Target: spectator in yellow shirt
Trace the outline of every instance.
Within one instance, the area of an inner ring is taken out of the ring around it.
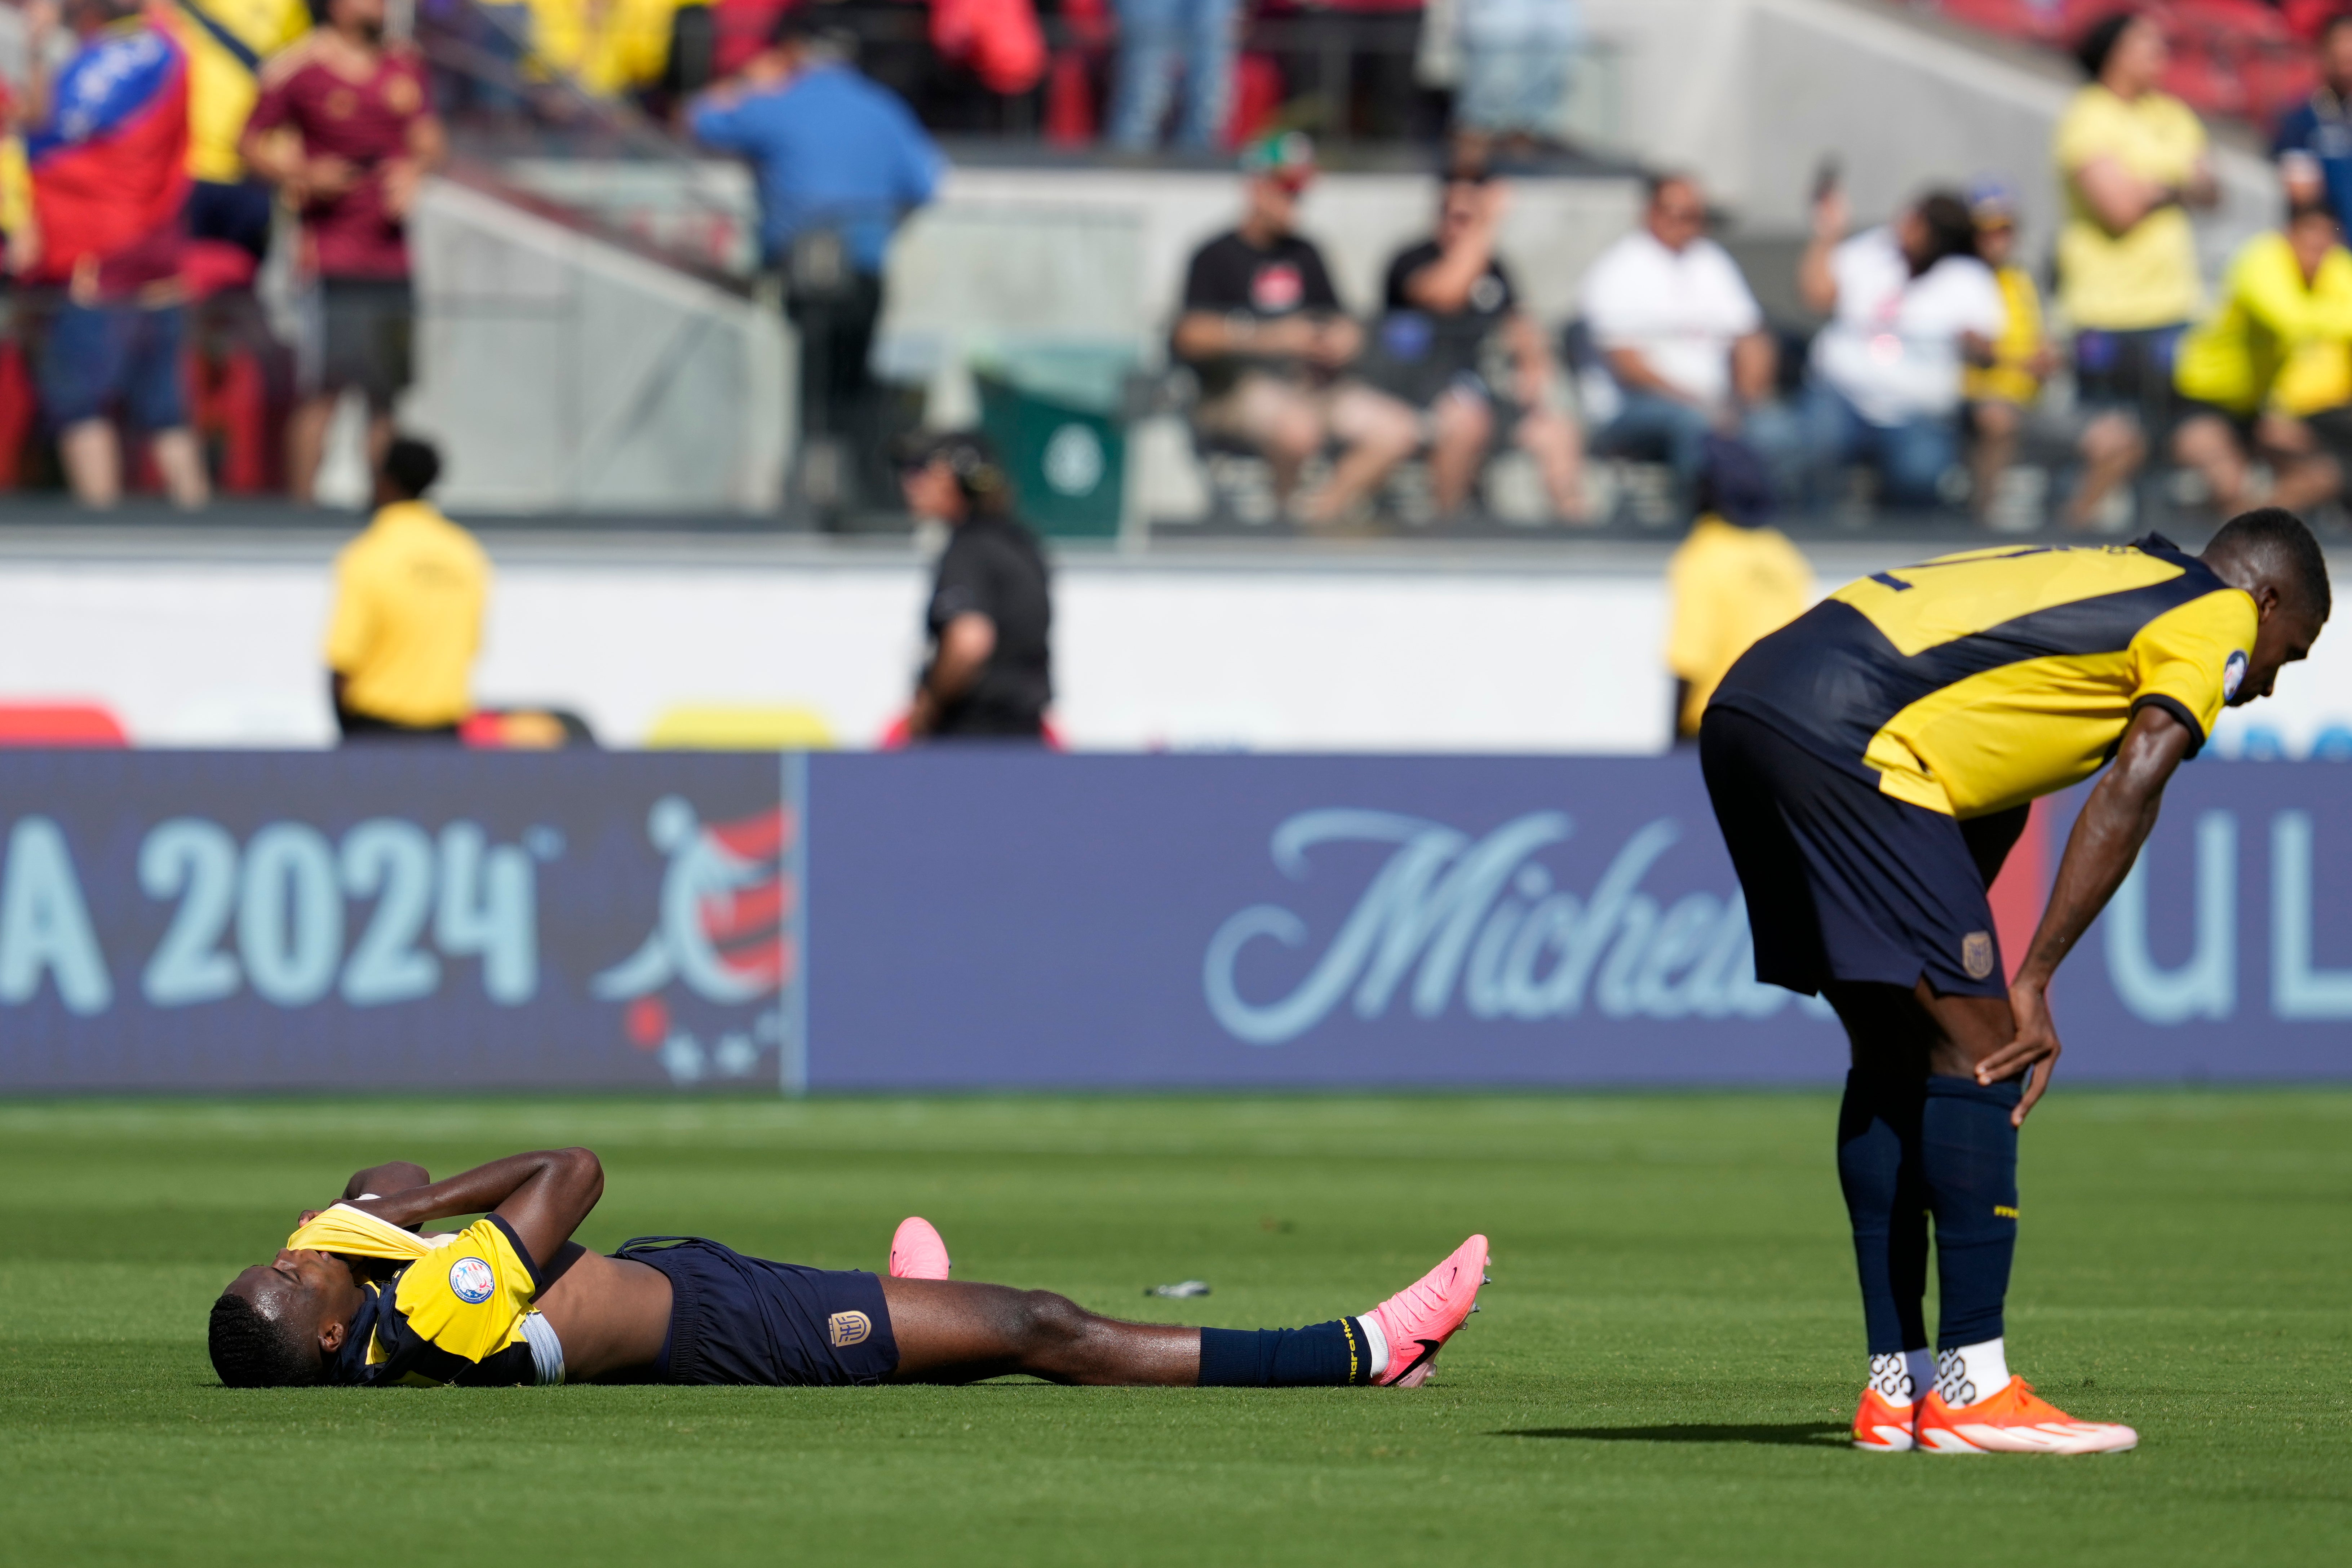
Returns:
[[[2039,291],[2027,269],[2016,264],[2017,205],[2014,194],[2003,181],[1979,181],[1969,195],[1979,257],[1992,270],[2001,296],[2006,325],[1990,345],[1990,363],[1966,365],[1962,378],[1971,435],[1972,500],[1980,518],[1991,511],[2001,476],[2016,458],[2019,442],[2046,380],[2059,363],[2046,330]],[[2080,428],[2051,432],[2074,447],[2084,465],[2063,514],[2070,528],[2090,527],[2106,497],[2138,468],[2147,449],[2136,421],[2118,411],[2095,412]]]
[[[2077,332],[2074,348],[2079,401],[2090,408],[2121,410],[2152,432],[2169,402],[2169,365],[2184,328],[2200,310],[2201,289],[2189,207],[2211,205],[2218,199],[2204,129],[2187,105],[2156,89],[2168,62],[2166,37],[2156,20],[2126,11],[2100,22],[2084,37],[2076,56],[2090,81],[2078,93],[2058,124],[2053,150],[2068,204],[2057,247],[2061,304]]]
[[[271,188],[249,176],[237,148],[258,94],[257,74],[266,60],[311,30],[308,0],[178,0],[162,8],[187,56],[189,77],[189,171],[194,181],[187,207],[189,238],[235,244],[258,261],[268,250],[273,208]]]
[[[410,737],[455,741],[458,723],[470,710],[469,670],[479,646],[491,573],[487,556],[472,535],[443,516],[425,497],[439,476],[440,459],[430,444],[403,437],[388,444],[375,481],[378,510],[367,529],[341,552],[336,564],[336,601],[326,648],[333,702],[344,740]]]
[[[1767,466],[1753,449],[1732,438],[1710,436],[1696,489],[1697,517],[1667,566],[1671,621],[1664,659],[1675,679],[1675,732],[1678,742],[1696,741],[1706,706],[1726,672],[1756,641],[1796,618],[1813,603],[1813,573],[1807,560],[1786,536],[1768,525],[1772,508],[1772,488]]]
[[[541,65],[565,76],[594,97],[615,99],[659,85],[669,67],[677,13],[705,4],[707,0],[528,0],[531,57]]]
[[[2182,342],[2175,378],[2183,410],[2173,438],[2176,457],[2205,476],[2216,510],[2230,516],[2250,504],[2250,458],[2257,454],[2268,459],[2275,477],[2266,503],[2297,511],[2338,494],[2344,486],[2342,464],[2327,449],[2352,433],[2352,258],[2331,209],[2317,198],[2293,206],[2284,227],[2250,239],[2232,260],[2216,309]]]

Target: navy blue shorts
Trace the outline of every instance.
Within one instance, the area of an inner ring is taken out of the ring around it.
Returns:
[[[714,1241],[694,1237],[639,1237],[627,1242],[614,1255],[646,1264],[668,1275],[674,1290],[670,1328],[652,1382],[681,1384],[845,1385],[878,1384],[895,1372],[899,1357],[878,1278],[870,1272],[825,1270],[748,1257]]]
[[[1710,706],[1702,721],[1699,752],[1707,787],[1747,901],[1759,981],[1813,994],[1831,981],[1883,983],[1910,989],[1924,974],[1938,994],[2005,996],[2008,989],[1987,890],[2028,818],[2028,806],[1964,821],[1885,795],[1858,773],[1828,762],[1750,713]]]
[[[68,301],[62,301],[49,324],[38,383],[45,410],[54,427],[60,430],[108,415],[117,404],[130,425],[149,433],[184,426],[189,423],[181,363],[185,316],[182,307],[144,308],[129,302],[90,306]]]
[[[184,211],[189,238],[195,240],[212,240],[232,244],[248,252],[257,261],[266,256],[270,239],[275,199],[269,186],[251,179],[236,183],[193,181]]]

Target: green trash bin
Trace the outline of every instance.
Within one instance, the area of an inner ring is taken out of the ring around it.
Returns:
[[[1000,454],[1015,489],[1020,516],[1043,535],[1065,538],[1112,538],[1118,534],[1123,507],[1126,431],[1119,416],[1123,382],[1135,362],[1126,350],[1056,347],[999,351],[973,366],[983,429]]]

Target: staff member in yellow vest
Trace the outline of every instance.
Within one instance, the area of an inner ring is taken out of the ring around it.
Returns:
[[[2205,130],[2188,105],[2157,89],[2168,63],[2168,44],[2158,22],[2126,11],[2099,22],[2084,37],[2076,55],[2089,81],[2077,94],[2056,128],[2053,153],[2068,205],[2057,248],[2060,303],[2077,333],[2074,348],[2078,401],[2087,408],[2136,417],[2152,439],[2169,403],[2168,377],[2180,334],[2200,308],[2201,286],[2189,208],[2212,206],[2218,198]]]
[[[307,0],[175,0],[164,8],[189,60],[190,141],[187,164],[194,182],[187,205],[189,238],[235,244],[259,260],[268,249],[273,208],[271,188],[250,176],[237,149],[257,96],[259,69],[270,57],[310,32],[312,24]]]
[[[1755,642],[1803,614],[1814,598],[1814,574],[1809,561],[1785,535],[1770,525],[1773,488],[1762,458],[1743,443],[1722,436],[1706,437],[1695,496],[1697,516],[1667,566],[1671,621],[1664,659],[1675,680],[1675,731],[1677,742],[1696,741],[1706,708],[1722,677]]]
[[[326,647],[333,703],[343,739],[415,738],[456,741],[458,722],[470,711],[469,669],[479,647],[491,573],[487,554],[469,532],[445,518],[425,497],[439,476],[440,459],[431,445],[406,436],[391,441],[377,469],[375,514],[368,528],[341,552],[336,563],[336,601]]]
[[[2173,439],[2175,456],[2204,475],[2217,510],[2231,514],[2248,503],[2251,458],[2264,458],[2275,475],[2268,500],[2291,510],[2305,509],[2341,492],[2344,466],[2328,449],[2352,438],[2352,259],[2331,209],[2315,198],[2292,207],[2284,230],[2265,233],[2247,242],[2231,264],[2216,310],[2181,344],[2175,383],[2183,404]]]

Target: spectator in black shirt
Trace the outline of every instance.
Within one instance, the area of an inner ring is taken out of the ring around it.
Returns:
[[[1467,500],[1494,439],[1498,416],[1508,420],[1511,439],[1536,458],[1555,515],[1580,522],[1590,515],[1582,483],[1580,432],[1572,419],[1546,401],[1553,364],[1543,332],[1519,306],[1509,276],[1495,251],[1506,192],[1481,172],[1456,172],[1443,184],[1436,237],[1397,254],[1388,269],[1380,348],[1402,392],[1428,410],[1431,436],[1430,475],[1439,513],[1456,514]],[[1509,360],[1511,386],[1507,396],[1489,384],[1483,363],[1488,343],[1498,334]]]
[[[1202,246],[1192,259],[1173,341],[1176,355],[1195,366],[1203,385],[1196,417],[1203,428],[1246,443],[1262,452],[1273,468],[1276,495],[1289,506],[1304,464],[1335,438],[1344,449],[1326,485],[1297,503],[1297,514],[1307,522],[1335,521],[1362,499],[1420,443],[1419,421],[1410,407],[1344,374],[1362,350],[1362,330],[1345,314],[1318,247],[1294,232],[1297,201],[1315,174],[1312,145],[1302,133],[1291,132],[1254,142],[1244,153],[1248,204],[1241,226]]]
[[[918,437],[902,466],[902,486],[911,511],[947,522],[954,531],[938,566],[925,622],[933,651],[919,683],[908,721],[912,739],[988,738],[1041,741],[1051,692],[1048,644],[1051,613],[1048,571],[1036,540],[1011,513],[1011,487],[987,443],[977,434],[956,432]]]

